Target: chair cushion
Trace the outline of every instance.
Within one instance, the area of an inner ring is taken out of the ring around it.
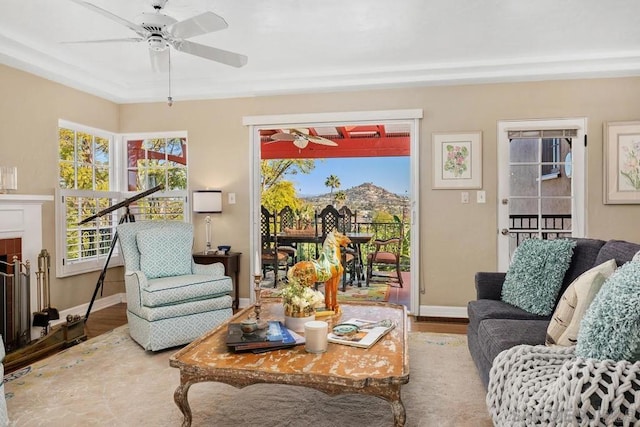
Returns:
[[[263,253],[261,256],[263,261],[273,261],[274,259],[274,254],[272,253]],[[289,256],[286,252],[282,252],[278,251],[277,253],[278,261],[285,261],[287,260]]]
[[[373,259],[373,253],[368,255],[368,260],[371,261],[378,263],[384,263],[395,264],[397,260],[396,256],[394,253],[388,252],[377,252],[379,253],[375,254],[375,259]]]
[[[580,327],[576,349],[577,356],[586,358],[636,361],[640,361],[640,262],[628,262],[619,268],[607,279],[587,311]]]
[[[190,231],[160,228],[139,230],[136,234],[136,240],[140,254],[140,270],[149,278],[153,278],[177,276],[184,275],[192,273],[191,269],[193,233]]]
[[[524,320],[541,320],[548,323],[550,317],[544,317],[536,315],[502,301],[486,299],[473,300],[468,303],[468,307],[469,329],[476,332],[481,321],[488,319],[501,319]]]
[[[548,323],[546,320],[498,319],[487,319],[480,322],[478,329],[478,339],[483,353],[487,360],[493,360],[501,352],[517,345],[525,344],[534,345],[539,345],[544,343],[545,336]]]
[[[232,289],[232,282],[230,278],[225,276],[215,279],[210,276],[189,274],[187,275],[159,278],[148,280],[148,286],[141,290],[141,301],[143,306],[150,307],[157,307],[165,305],[174,305],[186,302],[213,298],[229,294]]]
[[[555,304],[565,273],[569,267],[576,242],[568,239],[547,240],[535,239],[526,239],[515,251],[512,262],[507,272],[502,290],[502,300],[532,313],[545,316],[552,314]]]
[[[547,330],[546,344],[551,345],[572,346],[576,344],[579,330],[580,323],[586,311],[607,278],[614,272],[617,267],[615,260],[612,259],[587,271],[574,280],[563,294],[559,303],[555,310]]]

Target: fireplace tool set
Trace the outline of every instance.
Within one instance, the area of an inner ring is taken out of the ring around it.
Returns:
[[[50,302],[50,255],[46,249],[42,249],[38,257],[38,271],[36,272],[36,276],[38,284],[37,288],[38,298],[38,306],[40,307],[40,311],[34,312],[33,323],[33,327],[43,327],[42,336],[45,336],[49,332],[50,320],[59,320],[59,313],[57,309],[51,307]]]
[[[33,313],[33,327],[42,327],[41,338],[31,341],[29,328],[28,315],[26,317],[25,331],[14,351],[9,350],[4,361],[5,370],[9,370],[27,365],[41,357],[63,348],[69,347],[87,339],[84,330],[84,320],[79,316],[67,316],[67,322],[50,330],[50,321],[60,319],[58,310],[50,306],[50,257],[47,249],[42,249],[38,257],[38,269],[36,273],[39,310]],[[30,313],[28,309],[30,299],[28,295],[18,295],[21,301],[16,306],[21,307],[27,307],[26,311],[20,310],[25,313]],[[29,262],[24,263],[28,268]]]

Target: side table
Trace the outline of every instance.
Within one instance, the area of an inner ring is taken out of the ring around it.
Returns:
[[[239,262],[241,253],[237,252],[229,252],[225,255],[221,255],[213,253],[205,254],[202,252],[193,253],[194,262],[198,264],[211,264],[219,262],[224,265],[226,275],[232,278],[234,290],[234,296],[233,309],[237,310],[239,306],[239,294],[238,285],[239,281],[238,277],[239,269]]]

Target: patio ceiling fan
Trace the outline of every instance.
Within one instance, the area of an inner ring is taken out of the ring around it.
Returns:
[[[86,1],[80,0],[70,0],[75,3],[100,14],[134,31],[138,37],[100,40],[91,40],[71,42],[66,43],[98,43],[121,42],[147,42],[152,67],[154,71],[161,72],[170,71],[170,47],[178,51],[235,67],[241,67],[246,65],[248,58],[244,55],[185,40],[192,37],[226,29],[229,25],[221,16],[209,11],[181,21],[175,19],[161,12],[168,0],[151,0],[151,4],[156,13],[143,13],[136,18],[136,23],[130,21]]]
[[[310,142],[312,143],[329,146],[338,146],[337,142],[315,135],[311,135],[309,129],[288,129],[288,130],[276,133],[270,136],[273,141],[271,142],[278,142],[283,141],[292,142],[297,148],[303,149],[307,147]]]

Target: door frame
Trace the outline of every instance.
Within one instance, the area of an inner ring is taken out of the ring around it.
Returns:
[[[391,110],[290,114],[277,115],[247,116],[243,117],[243,125],[248,126],[250,131],[249,138],[250,166],[250,234],[251,266],[259,266],[259,261],[260,213],[260,196],[258,192],[260,187],[260,129],[320,127],[398,123],[408,123],[411,129],[410,134],[410,167],[409,212],[411,235],[410,275],[411,279],[410,304],[407,312],[419,314],[419,276],[418,272],[419,248],[419,168],[419,123],[423,116],[423,109],[412,109],[410,110]],[[250,292],[251,303],[255,300],[254,292]],[[252,277],[248,289],[253,287]],[[254,274],[253,270],[250,275]]]
[[[498,271],[507,271],[509,264],[509,245],[508,236],[502,235],[501,230],[509,228],[509,205],[501,203],[503,199],[509,199],[509,144],[508,131],[512,130],[569,129],[577,129],[577,134],[575,138],[576,143],[572,144],[572,173],[571,182],[573,199],[572,206],[572,237],[584,237],[586,233],[586,178],[587,174],[586,147],[587,121],[586,116],[576,118],[513,120],[498,121],[497,127],[498,179],[497,215],[498,227],[498,243],[497,247]]]

